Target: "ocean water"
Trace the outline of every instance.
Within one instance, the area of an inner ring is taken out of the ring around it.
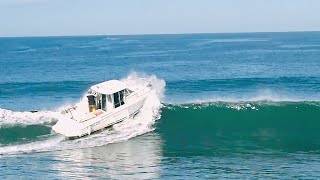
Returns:
[[[97,178],[116,179],[263,179],[320,179],[320,32],[300,32],[298,33],[264,33],[165,35],[109,36],[0,38],[0,178],[85,179]],[[147,100],[140,114],[134,119],[130,119],[96,134],[75,140],[67,140],[62,136],[52,132],[51,127],[60,119],[59,110],[78,102],[91,85],[110,79],[121,79],[134,85],[140,84],[140,78],[146,78],[154,85],[153,93]]]

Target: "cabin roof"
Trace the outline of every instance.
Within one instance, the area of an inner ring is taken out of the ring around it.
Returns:
[[[102,94],[112,94],[116,92],[118,92],[124,89],[126,89],[126,84],[124,82],[117,80],[109,80],[95,85],[91,87],[92,90]]]

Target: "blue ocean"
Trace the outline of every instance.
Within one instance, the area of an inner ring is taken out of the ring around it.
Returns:
[[[93,36],[65,37],[34,37],[0,38],[0,179],[24,178],[30,179],[177,179],[320,179],[320,32],[288,32],[284,33],[189,34],[161,35]],[[152,82],[157,94],[144,105],[144,109],[136,119],[128,119],[101,132],[75,140],[68,140],[50,129],[59,119],[59,110],[78,102],[90,86],[107,80],[114,79],[135,82],[142,78],[147,79]]]

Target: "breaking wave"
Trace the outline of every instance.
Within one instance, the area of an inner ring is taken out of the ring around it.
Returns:
[[[166,142],[166,147],[167,151],[188,153],[186,149],[193,149],[199,156],[199,152],[212,153],[217,152],[213,149],[223,149],[234,153],[240,150],[245,151],[258,151],[262,149],[272,150],[274,149],[286,152],[291,152],[302,151],[320,153],[320,135],[319,133],[320,123],[319,119],[320,115],[320,102],[283,102],[261,101],[253,102],[220,102],[202,103],[180,104],[181,105],[166,104],[162,111],[161,121],[157,123],[156,130]]]
[[[50,125],[54,124],[59,118],[59,113],[51,111],[30,112],[28,111],[22,112],[18,112],[5,109],[0,109],[0,128],[3,128],[13,126],[23,126],[39,124]]]

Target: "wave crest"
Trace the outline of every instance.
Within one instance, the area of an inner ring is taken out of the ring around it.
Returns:
[[[51,125],[55,123],[59,119],[59,115],[57,112],[49,111],[43,111],[35,112],[35,113],[24,111],[26,112],[13,111],[5,109],[0,109],[0,128],[3,127],[19,125],[23,125],[21,126],[27,125],[44,124]]]

